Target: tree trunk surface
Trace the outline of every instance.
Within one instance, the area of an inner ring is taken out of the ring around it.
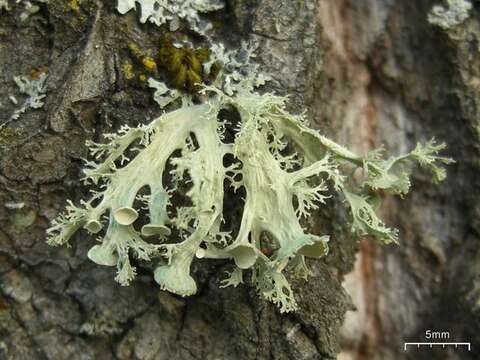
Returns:
[[[122,287],[114,281],[114,269],[93,264],[85,255],[94,242],[85,232],[76,235],[70,248],[51,248],[45,242],[45,231],[69,198],[77,203],[89,193],[81,184],[82,159],[87,157],[86,140],[103,141],[103,134],[117,131],[122,124],[145,124],[162,113],[147,86],[139,81],[126,79],[121,65],[130,56],[126,46],[133,42],[146,49],[157,49],[164,28],[138,23],[138,13],[118,14],[113,0],[49,1],[25,22],[19,20],[25,5],[11,1],[11,11],[0,10],[0,124],[5,123],[18,106],[8,99],[11,95],[23,100],[12,77],[49,68],[44,108],[28,111],[0,131],[0,359],[204,360],[397,359],[480,359],[480,182],[479,178],[480,60],[480,14],[475,2],[469,18],[455,28],[443,30],[430,24],[426,19],[436,0],[228,0],[224,9],[211,17],[219,37],[233,49],[244,40],[258,45],[258,60],[263,71],[273,77],[266,89],[290,97],[290,110],[297,113],[307,110],[311,125],[341,144],[363,153],[382,144],[393,154],[409,151],[416,143],[433,137],[448,144],[447,155],[458,161],[449,167],[447,181],[434,186],[423,171],[414,171],[412,192],[403,199],[388,197],[380,210],[390,225],[400,228],[400,245],[381,247],[368,238],[358,244],[344,224],[347,216],[334,201],[318,212],[308,225],[332,236],[329,256],[309,263],[313,274],[308,281],[293,281],[299,311],[283,315],[248,286],[219,289],[226,263],[211,261],[193,263],[192,270],[200,289],[195,296],[183,298],[159,290],[149,269],[142,269],[129,287]],[[449,341],[472,342],[472,350],[449,348],[403,350],[405,341],[425,341],[425,330],[449,332]]]

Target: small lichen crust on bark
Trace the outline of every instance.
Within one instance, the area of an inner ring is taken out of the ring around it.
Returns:
[[[16,0],[16,4],[17,4],[21,3],[23,6],[23,10],[19,18],[22,23],[28,20],[29,17],[39,12],[41,7],[34,3],[47,3],[50,1],[48,0]],[[3,10],[10,11],[11,9],[8,0],[0,0],[0,11]]]
[[[288,113],[285,109],[286,99],[269,93],[261,95],[251,90],[238,90],[232,97],[214,86],[203,90],[206,101],[202,104],[183,105],[180,109],[164,114],[150,124],[136,128],[123,127],[118,134],[108,134],[106,143],[87,143],[96,161],[88,161],[85,171],[85,182],[101,188],[78,207],[69,202],[66,213],[58,217],[48,231],[50,245],[67,245],[70,238],[81,227],[94,234],[106,228],[105,236],[88,252],[88,257],[97,264],[117,267],[117,281],[126,286],[136,275],[130,260],[132,256],[145,261],[158,257],[159,263],[154,272],[154,278],[161,288],[183,296],[195,294],[198,288],[190,272],[191,263],[196,258],[232,259],[235,268],[221,285],[236,286],[243,281],[243,271],[251,268],[253,282],[264,297],[278,305],[282,313],[295,310],[297,305],[284,270],[290,271],[295,275],[306,277],[308,273],[304,256],[317,258],[328,254],[328,235],[313,235],[302,227],[300,220],[327,201],[332,192],[341,192],[352,213],[352,231],[359,235],[370,235],[386,243],[397,240],[397,231],[387,228],[373,210],[380,199],[373,194],[380,190],[402,195],[408,191],[410,170],[413,160],[434,171],[436,180],[442,180],[445,174],[437,165],[451,160],[436,156],[443,147],[430,142],[406,155],[385,160],[376,152],[361,157],[308,128],[304,117]],[[237,191],[242,186],[246,195],[240,229],[234,237],[229,229],[222,229],[224,189],[225,181]],[[235,109],[240,117],[234,141],[230,143],[225,141],[224,132],[229,123],[218,119],[222,109]],[[170,199],[186,179],[191,185],[187,193],[192,205],[171,209]],[[149,214],[149,221],[138,232],[134,226],[142,209],[133,207],[136,199],[142,201]],[[261,236],[270,237],[275,245],[266,254],[261,247]],[[164,173],[170,166],[171,184],[162,184]],[[147,186],[151,193],[147,196],[139,196],[139,191]],[[224,162],[227,155],[236,159],[229,164]],[[174,242],[173,232],[180,235],[180,242]],[[345,176],[358,169],[358,176]],[[148,241],[151,236],[157,239],[156,245]],[[171,157],[179,149],[182,155]]]
[[[8,0],[0,0],[0,11],[3,10],[9,11],[10,9],[8,2]]]
[[[428,15],[428,21],[432,24],[440,27],[444,30],[447,30],[457,26],[464,22],[470,15],[470,11],[472,10],[472,3],[468,0],[446,0],[447,8],[441,5],[435,5],[431,10]]]
[[[46,86],[47,72],[40,72],[34,77],[22,76],[24,75],[14,77],[14,81],[21,93],[27,96],[27,97],[23,104],[17,109],[13,113],[8,120],[1,124],[0,125],[0,130],[1,130],[12,121],[16,120],[29,109],[38,109],[44,106],[44,99],[46,96]],[[13,95],[9,98],[14,104],[18,103],[17,99]]]
[[[83,228],[92,234],[103,234],[88,252],[88,257],[97,264],[117,267],[116,281],[127,286],[137,274],[131,258],[157,262],[153,277],[162,289],[184,296],[197,293],[197,285],[191,273],[193,259],[231,259],[233,268],[219,286],[237,286],[244,282],[244,271],[250,271],[248,279],[264,298],[278,305],[281,312],[289,312],[298,308],[286,274],[307,278],[309,273],[304,257],[320,258],[328,253],[329,234],[312,234],[302,224],[302,218],[307,218],[336,192],[350,210],[352,233],[359,236],[369,235],[384,243],[397,242],[398,231],[387,227],[374,211],[381,202],[380,191],[402,196],[409,191],[411,171],[415,162],[433,172],[433,181],[443,181],[446,172],[440,165],[450,163],[450,159],[438,156],[444,145],[436,145],[433,140],[405,155],[387,158],[382,150],[373,151],[365,156],[360,156],[309,128],[304,115],[293,115],[286,110],[287,98],[268,93],[260,94],[255,90],[269,79],[259,71],[253,50],[244,43],[239,51],[226,50],[222,44],[212,44],[210,51],[213,56],[203,64],[203,73],[211,74],[213,64],[217,64],[215,81],[212,85],[199,84],[201,104],[194,104],[193,96],[179,90],[172,90],[159,80],[149,79],[148,85],[155,90],[154,98],[161,107],[173,107],[177,99],[182,99],[180,108],[162,115],[149,124],[133,128],[124,125],[117,134],[107,134],[105,143],[87,142],[93,161],[86,161],[85,182],[94,188],[92,198],[76,206],[69,200],[66,212],[53,221],[48,233],[48,243],[52,245],[66,245],[77,230]],[[175,2],[167,0],[119,0],[118,5],[119,12],[124,13],[141,4],[141,22],[149,20],[159,24],[172,20],[174,15],[196,23],[198,12],[216,10],[218,3],[204,0]],[[226,186],[233,188],[243,209],[238,231],[226,227],[224,201]],[[179,205],[171,200],[180,192],[190,200]],[[222,114],[233,112],[238,114],[227,122]],[[146,219],[139,215],[146,211]]]
[[[208,22],[202,22],[199,13],[205,13],[219,10],[224,7],[223,2],[218,0],[118,0],[117,9],[121,14],[125,14],[131,10],[135,10],[138,3],[140,10],[140,22],[144,23],[148,21],[160,26],[171,21],[170,27],[172,31],[177,30],[179,19],[183,19],[188,22],[192,30],[202,33],[209,30],[211,26]]]

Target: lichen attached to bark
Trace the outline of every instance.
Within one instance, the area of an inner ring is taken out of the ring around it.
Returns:
[[[468,0],[447,0],[447,8],[441,5],[435,5],[432,9],[428,15],[428,21],[432,24],[440,27],[445,30],[452,28],[459,25],[465,21],[470,15],[470,11],[472,10],[472,3]]]
[[[307,218],[334,194],[340,196],[349,209],[352,233],[359,236],[369,235],[385,243],[397,242],[398,230],[387,227],[375,211],[381,202],[380,191],[402,196],[409,191],[412,165],[416,162],[432,172],[434,182],[443,180],[446,172],[440,165],[450,163],[450,159],[438,156],[444,146],[431,141],[402,156],[385,158],[384,152],[377,150],[362,157],[309,128],[304,115],[293,115],[286,110],[287,98],[268,93],[260,94],[255,90],[268,80],[253,61],[254,51],[245,44],[237,51],[226,50],[221,44],[212,44],[208,57],[189,48],[164,54],[175,64],[180,60],[183,69],[211,79],[214,70],[216,80],[208,86],[201,82],[202,76],[193,76],[182,89],[171,90],[163,83],[151,78],[148,85],[155,89],[154,97],[161,107],[170,106],[179,98],[183,101],[181,107],[166,113],[147,125],[132,128],[125,126],[116,134],[107,134],[105,143],[87,143],[94,161],[87,161],[84,181],[92,187],[93,197],[77,206],[69,202],[66,212],[53,221],[48,240],[51,245],[66,245],[75,232],[82,228],[93,234],[104,234],[89,251],[87,256],[97,264],[117,267],[116,281],[127,286],[137,274],[131,258],[157,262],[153,277],[161,288],[183,296],[197,293],[197,284],[191,272],[191,264],[196,259],[231,259],[234,267],[220,286],[237,286],[244,281],[244,272],[249,271],[251,276],[247,277],[263,297],[278,305],[281,312],[293,311],[298,307],[285,273],[306,278],[309,272],[304,257],[320,258],[328,253],[329,234],[312,234],[303,224],[302,218]],[[124,0],[119,2],[119,10],[123,13],[133,8],[138,1],[142,6],[142,22],[160,15],[172,2]],[[236,203],[244,207],[238,230],[226,227],[225,187],[232,187],[237,194]],[[181,1],[176,6],[191,6],[199,11],[210,9],[196,7],[209,1]],[[172,201],[180,192],[188,201]],[[197,98],[183,91],[195,89]],[[226,121],[224,113],[233,113],[232,118]],[[179,10],[177,16],[190,19]]]
[[[140,6],[140,22],[144,23],[148,21],[160,26],[170,21],[171,30],[177,30],[179,20],[183,19],[187,21],[192,29],[200,33],[204,33],[208,29],[210,24],[201,21],[199,14],[219,10],[223,8],[223,2],[216,0],[118,0],[117,10],[123,14],[135,9],[137,4]]]
[[[123,127],[118,134],[108,134],[106,144],[88,143],[91,154],[98,162],[87,162],[84,179],[88,184],[100,186],[91,199],[77,207],[70,203],[65,214],[60,216],[49,230],[49,244],[54,245],[67,244],[71,236],[82,227],[94,235],[106,227],[104,238],[88,252],[89,258],[98,264],[117,267],[117,281],[126,286],[135,276],[135,268],[131,263],[131,256],[146,261],[160,259],[153,276],[161,288],[184,296],[194,294],[198,288],[189,268],[195,258],[232,259],[236,267],[224,285],[238,285],[242,280],[241,272],[252,268],[253,280],[262,296],[278,304],[282,312],[296,310],[297,304],[283,270],[290,269],[299,276],[306,276],[305,257],[321,257],[328,253],[329,235],[311,235],[299,221],[328,200],[332,192],[341,192],[352,213],[352,231],[360,235],[370,235],[384,242],[397,241],[397,232],[386,227],[374,212],[374,191],[381,190],[404,195],[408,190],[408,178],[411,162],[417,160],[421,165],[431,168],[440,180],[445,176],[436,164],[450,161],[435,155],[442,147],[429,143],[404,156],[384,160],[378,154],[360,157],[308,128],[303,117],[290,114],[285,109],[286,99],[269,93],[261,95],[249,90],[230,96],[216,88],[204,88],[204,94],[208,99],[204,104],[186,105],[155,120],[149,125],[136,128]],[[230,229],[221,229],[224,218],[224,182],[235,189],[244,188],[245,202],[239,231],[234,237]],[[219,113],[226,109],[235,109],[240,116],[234,142],[225,142],[224,131],[229,124],[219,119]],[[170,202],[173,195],[186,179],[191,184],[187,193],[192,205],[171,209]],[[149,222],[138,231],[134,227],[142,208],[148,209]],[[275,245],[266,255],[261,246],[261,236],[269,236]],[[343,171],[352,170],[352,166],[360,171],[359,181],[349,180]],[[170,166],[171,184],[163,184],[164,173]],[[143,187],[149,187],[149,196],[138,196]],[[139,208],[133,205],[136,199],[144,204]],[[234,157],[235,161],[225,163],[226,156]],[[170,235],[180,233],[180,242]],[[171,157],[179,149],[182,155]],[[157,244],[148,241],[153,237],[157,239]],[[289,150],[290,143],[297,151]]]

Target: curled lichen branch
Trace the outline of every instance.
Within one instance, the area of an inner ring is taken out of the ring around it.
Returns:
[[[117,281],[126,286],[134,277],[136,272],[130,261],[132,256],[144,261],[160,260],[153,275],[161,288],[185,296],[197,292],[196,283],[189,269],[195,258],[233,259],[235,267],[222,286],[236,286],[243,281],[243,270],[252,269],[254,283],[265,298],[279,305],[281,311],[294,311],[297,305],[284,271],[291,271],[304,278],[309,274],[304,257],[321,257],[328,253],[329,235],[310,234],[299,221],[301,217],[309,217],[317,208],[326,203],[333,193],[339,193],[350,210],[352,232],[359,236],[370,235],[386,243],[397,241],[399,231],[387,227],[374,211],[380,198],[373,195],[379,190],[404,195],[409,189],[409,178],[415,161],[432,172],[435,180],[443,180],[445,173],[441,165],[452,161],[437,154],[445,147],[430,141],[405,155],[385,159],[381,151],[372,152],[362,157],[308,128],[303,115],[292,115],[286,109],[286,98],[268,94],[260,95],[250,90],[229,95],[217,88],[204,88],[206,102],[201,105],[187,105],[161,116],[148,125],[135,128],[123,127],[117,135],[108,135],[104,144],[88,143],[94,161],[89,163],[85,173],[88,180],[102,188],[78,208],[69,202],[66,213],[55,219],[49,232],[49,243],[56,245],[64,244],[82,226],[92,233],[99,233],[104,226],[103,217],[108,216],[108,224],[103,239],[89,251],[89,258],[99,264],[117,267]],[[238,233],[221,228],[225,212],[223,201],[225,185],[244,190],[245,203]],[[167,209],[175,192],[179,191],[181,184],[189,186],[186,195],[192,204],[176,208],[173,215]],[[221,110],[234,108],[241,118],[236,126],[218,118]],[[138,231],[134,227],[141,209],[147,209],[149,222]],[[236,133],[233,142],[226,144],[224,134],[227,126],[234,126]],[[162,181],[168,168],[172,182],[167,189]],[[265,249],[262,243],[266,237],[270,240],[270,248]],[[144,186],[150,190],[148,195],[139,193]],[[172,238],[173,230],[180,234],[180,240]],[[351,178],[352,167],[361,175]],[[227,155],[235,160],[230,163],[224,163]],[[140,207],[134,208],[135,199],[140,200]],[[156,246],[148,240],[157,237]],[[128,150],[136,143],[135,151]]]

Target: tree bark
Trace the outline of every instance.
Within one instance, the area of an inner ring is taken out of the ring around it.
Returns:
[[[77,202],[89,193],[80,183],[82,160],[86,155],[85,139],[102,141],[102,134],[116,131],[123,124],[135,125],[147,123],[161,113],[146,85],[137,79],[127,80],[121,64],[131,56],[126,48],[130,42],[155,52],[165,28],[138,23],[138,13],[117,14],[114,0],[49,1],[24,24],[18,20],[24,5],[16,4],[10,12],[0,12],[0,124],[8,119],[17,106],[8,100],[10,94],[20,98],[12,77],[48,65],[47,96],[44,108],[27,112],[0,132],[0,359],[180,359],[227,360],[276,359],[344,359],[477,359],[480,349],[403,351],[403,342],[423,338],[427,329],[450,332],[451,340],[480,342],[480,315],[479,218],[478,141],[479,17],[476,8],[464,23],[446,32],[429,24],[426,16],[435,2],[427,0],[228,0],[223,11],[209,15],[221,40],[236,48],[243,39],[258,45],[258,59],[263,71],[273,77],[266,89],[291,97],[292,112],[307,110],[313,126],[340,143],[363,153],[383,143],[389,152],[400,153],[433,136],[449,145],[448,154],[456,159],[445,182],[437,186],[421,171],[415,171],[412,193],[402,200],[389,197],[381,211],[400,230],[401,246],[380,247],[367,239],[358,245],[345,225],[346,215],[336,203],[318,212],[308,226],[332,235],[330,254],[326,258],[309,262],[313,274],[309,281],[293,282],[300,311],[282,316],[274,306],[264,301],[248,286],[220,289],[226,264],[214,261],[195,262],[192,269],[200,290],[194,297],[182,298],[159,290],[149,269],[141,269],[133,284],[123,288],[114,281],[114,270],[91,263],[85,255],[94,242],[85,232],[74,237],[71,248],[51,248],[45,244],[45,231],[69,198]]]
[[[381,247],[369,241],[362,242],[353,273],[346,276],[345,285],[358,311],[348,313],[343,329],[343,351],[339,359],[475,359],[479,357],[479,301],[478,190],[478,107],[479,21],[477,3],[464,23],[447,30],[436,27],[428,22],[427,15],[434,5],[447,3],[436,1],[406,1],[347,0],[343,1],[321,1],[319,10],[323,33],[333,45],[327,54],[323,71],[332,80],[324,91],[328,100],[319,100],[323,114],[333,125],[335,135],[340,142],[356,144],[358,149],[368,149],[384,143],[390,152],[399,153],[432,136],[448,144],[448,154],[458,162],[449,168],[447,181],[438,186],[431,186],[428,176],[415,171],[412,191],[404,200],[389,198],[382,212],[400,229],[400,246]],[[449,333],[449,340],[437,339],[432,341],[471,342],[473,347],[470,353],[467,349],[443,348],[410,349],[404,352],[404,342],[426,342],[426,330]]]

